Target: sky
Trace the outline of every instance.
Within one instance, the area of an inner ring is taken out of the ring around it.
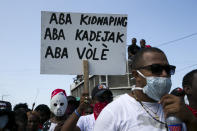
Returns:
[[[21,102],[26,102],[31,109],[33,101],[36,101],[36,106],[39,104],[45,104],[49,105],[51,92],[57,88],[65,89],[68,95],[70,95],[70,86],[73,82],[74,75],[40,75],[40,59],[41,37],[41,11],[70,12],[113,14],[128,14],[127,39],[127,45],[130,44],[133,37],[137,38],[137,43],[138,45],[141,38],[145,39],[147,43],[154,47],[158,47],[166,53],[170,64],[177,66],[175,76],[172,76],[172,89],[176,87],[181,87],[182,79],[185,74],[192,70],[197,68],[197,21],[197,0],[82,0],[84,1],[76,0],[18,0],[16,1],[12,0],[1,0],[0,3],[0,78],[0,99],[6,100],[11,102],[13,106]]]

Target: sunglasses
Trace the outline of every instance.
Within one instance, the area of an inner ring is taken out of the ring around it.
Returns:
[[[153,64],[151,65],[150,65],[142,67],[136,68],[139,69],[146,69],[152,72],[152,74],[159,75],[161,75],[164,69],[166,71],[167,75],[174,75],[175,73],[176,66],[170,65],[165,65],[157,64]]]

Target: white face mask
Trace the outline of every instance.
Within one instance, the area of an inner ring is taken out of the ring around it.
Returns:
[[[8,121],[8,116],[7,115],[4,115],[0,116],[0,129],[2,129],[7,125]]]
[[[61,92],[52,97],[51,102],[50,100],[50,105],[51,113],[52,111],[55,115],[56,116],[63,116],[64,115],[67,108],[68,103],[67,100],[67,99],[63,92]]]
[[[137,70],[138,74],[139,74],[144,78],[146,79],[146,84],[147,82],[146,86],[143,87],[145,88],[141,88],[137,87],[131,90],[143,90],[143,93],[147,95],[151,98],[156,101],[159,101],[163,95],[164,96],[166,94],[168,94],[171,88],[172,82],[171,84],[171,79],[166,77],[152,77],[154,76],[149,77],[145,77],[141,72]]]

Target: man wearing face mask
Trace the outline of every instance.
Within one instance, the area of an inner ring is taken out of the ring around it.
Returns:
[[[106,105],[112,101],[113,99],[112,92],[104,85],[97,85],[92,91],[92,97],[94,106],[93,111],[93,113],[89,115],[83,116],[81,116],[82,114],[89,105],[90,103],[86,100],[88,100],[88,97],[85,95],[80,105],[68,119],[64,124],[61,130],[62,131],[93,131],[94,126],[95,122],[95,121],[98,117],[100,113]]]
[[[169,130],[165,121],[165,115],[163,111],[162,106],[159,102],[161,98],[165,95],[169,93],[171,86],[171,77],[175,72],[175,66],[169,64],[164,52],[157,48],[146,48],[139,51],[135,56],[132,67],[132,74],[136,80],[136,85],[132,89],[131,93],[122,95],[117,99],[108,105],[106,107],[101,113],[96,121],[94,131],[146,131],[164,131]]]
[[[67,100],[67,96],[65,90],[61,89],[57,89],[53,91],[51,95],[50,105],[50,109],[52,113],[53,117],[51,119],[44,123],[43,127],[43,131],[54,131],[56,127],[64,123],[64,122],[67,118],[67,116],[65,114],[67,107],[68,103]]]

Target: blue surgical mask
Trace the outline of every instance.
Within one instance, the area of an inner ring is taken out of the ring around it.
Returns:
[[[144,94],[145,94],[149,97],[156,101],[159,101],[163,95],[168,94],[171,88],[172,82],[171,84],[171,79],[167,77],[154,77],[152,76],[148,77],[144,76],[141,72],[137,70],[138,74],[142,76],[142,77],[146,79],[146,84],[147,82],[146,86],[143,86],[145,87],[140,89],[139,87],[137,88],[132,89],[135,90],[142,90]]]

